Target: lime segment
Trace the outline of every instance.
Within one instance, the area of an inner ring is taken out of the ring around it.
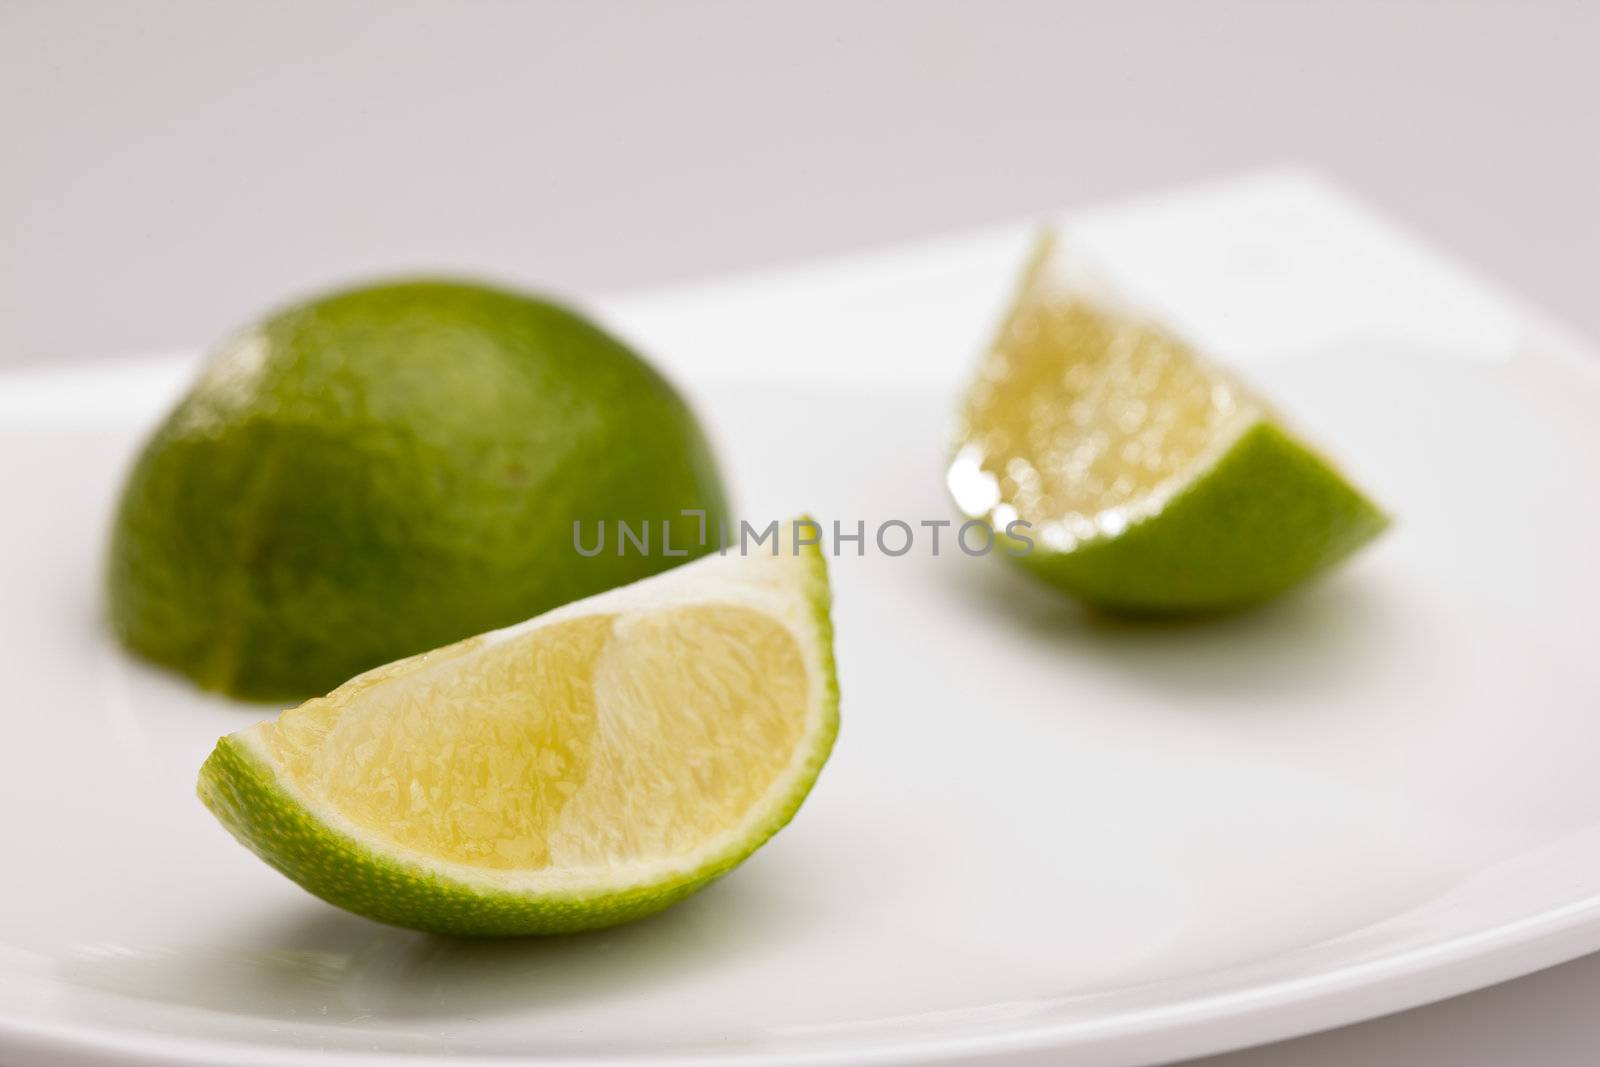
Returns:
[[[1388,520],[1328,459],[1298,439],[1249,387],[1209,361],[1169,329],[1130,305],[1047,234],[1036,249],[1002,330],[987,353],[964,406],[947,482],[956,503],[969,517],[987,519],[1001,535],[1012,530],[1013,558],[1051,584],[1097,607],[1128,613],[1204,612],[1241,607],[1270,598],[1339,562],[1381,531]]]
[[[814,545],[796,553],[787,545],[781,554],[716,557],[557,610],[534,620],[376,669],[269,722],[223,738],[200,772],[199,796],[232,833],[268,862],[312,892],[344,908],[396,925],[457,934],[553,933],[607,925],[648,914],[682,898],[739,863],[789,820],[806,795],[830,750],[838,720],[825,564]]]

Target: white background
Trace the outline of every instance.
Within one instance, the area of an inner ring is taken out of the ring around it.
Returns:
[[[1595,248],[1600,247],[1600,7],[1592,3],[1115,3],[497,4],[47,4],[0,0],[0,363],[194,345],[292,294],[351,277],[398,271],[457,269],[589,298],[900,240],[1288,161],[1314,166],[1448,251],[1597,337]],[[1593,957],[1504,986],[1346,1030],[1206,1061],[1230,1067],[1364,1063],[1563,1064],[1591,1061],[1600,1045],[1600,960]]]

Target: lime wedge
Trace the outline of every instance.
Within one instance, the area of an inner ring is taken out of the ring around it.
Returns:
[[[278,870],[328,902],[380,921],[433,932],[472,935],[553,934],[615,924],[665,908],[733,868],[790,821],[829,755],[839,721],[826,568],[816,546],[795,547],[792,537],[776,554],[714,556],[553,611],[532,620],[375,669],[270,721],[222,738],[200,772],[199,797],[237,838]]]
[[[1046,233],[1036,249],[1001,331],[987,353],[961,413],[947,484],[963,513],[992,524],[1013,559],[1050,584],[1096,607],[1126,614],[1169,614],[1225,610],[1261,602],[1331,567],[1377,535],[1388,520],[1328,459],[1296,437],[1257,395],[1148,315],[1131,306]]]

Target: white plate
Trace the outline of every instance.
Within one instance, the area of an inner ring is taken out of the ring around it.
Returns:
[[[463,944],[373,925],[310,898],[235,845],[192,798],[193,774],[215,738],[263,715],[204,695],[119,653],[100,626],[100,568],[108,507],[136,442],[189,373],[188,358],[121,361],[0,377],[0,462],[8,514],[0,533],[0,674],[7,686],[0,752],[0,1060],[13,1065],[443,1063],[477,1062],[863,1064],[964,1061],[1120,1064],[1192,1055],[1367,1017],[1473,988],[1600,947],[1600,729],[1594,661],[1600,379],[1573,343],[1305,176],[1279,174],[1080,218],[1078,237],[1205,339],[1226,343],[1250,375],[1399,514],[1393,534],[1331,580],[1255,613],[1202,625],[1136,626],[1095,622],[996,562],[949,552],[835,561],[843,730],[835,755],[796,822],[734,875],[657,919],[592,935],[544,941]],[[850,523],[949,518],[940,479],[942,422],[1027,236],[1020,227],[606,307],[606,312],[684,381],[712,425],[746,515],[775,517],[802,508]]]

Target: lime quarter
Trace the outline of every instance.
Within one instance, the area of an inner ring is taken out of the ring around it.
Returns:
[[[1060,590],[1103,610],[1137,614],[1176,614],[1232,609],[1264,601],[1336,565],[1385,529],[1387,517],[1323,454],[1300,439],[1247,385],[1211,362],[1154,317],[1131,305],[1047,233],[1034,251],[1009,312],[962,407],[947,483],[955,502],[968,517],[986,519],[1007,542],[1007,556]]]
[[[478,935],[553,934],[615,924],[663,909],[736,866],[792,818],[829,755],[839,722],[825,561],[814,545],[795,550],[792,535],[777,554],[714,556],[515,625],[371,671],[278,717],[221,739],[200,772],[199,796],[226,828],[273,867],[332,904],[383,922],[439,933]]]

